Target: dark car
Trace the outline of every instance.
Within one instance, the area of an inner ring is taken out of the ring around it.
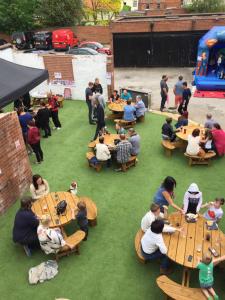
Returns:
[[[79,44],[79,47],[84,48],[90,48],[96,50],[97,52],[105,54],[110,55],[112,54],[111,50],[108,48],[103,46],[101,43],[97,42],[88,41],[84,41]]]
[[[6,40],[2,39],[0,39],[0,46],[4,45],[8,43]]]
[[[14,32],[12,35],[12,42],[16,47],[17,49],[21,50],[26,49],[30,49],[34,48],[34,32],[30,31],[26,31],[28,32]]]
[[[34,36],[34,44],[36,49],[39,50],[48,50],[52,49],[52,32],[42,31],[38,32],[36,32]]]
[[[69,51],[68,53],[70,54],[77,55],[95,55],[99,54],[98,52],[92,49],[86,48],[74,48],[70,50]]]

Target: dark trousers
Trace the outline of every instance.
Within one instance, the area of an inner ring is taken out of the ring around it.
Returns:
[[[161,94],[161,103],[160,110],[162,111],[164,109],[167,98],[167,95],[163,94],[162,96]]]
[[[43,124],[41,127],[42,130],[44,130],[45,136],[46,137],[51,136],[51,130],[48,122],[47,124]]]
[[[38,162],[42,161],[43,159],[43,154],[40,144],[40,140],[39,142],[35,144],[31,144],[31,146],[36,156]]]
[[[166,269],[169,267],[169,261],[168,257],[164,254],[161,253],[160,250],[155,251],[154,253],[148,254],[144,252],[142,248],[141,247],[143,258],[144,256],[145,260],[152,260],[161,259],[161,268]]]
[[[51,114],[54,125],[56,128],[61,128],[61,124],[58,117],[58,111],[52,111]]]
[[[18,242],[20,243],[19,244],[23,245],[24,246],[28,246],[30,248],[40,248],[40,245],[38,237],[36,233],[32,233],[34,234],[31,234],[23,240]]]
[[[99,132],[100,130],[101,132],[101,130],[105,125],[106,124],[101,124],[97,123],[95,135],[93,139],[94,140],[96,140],[98,136]]]
[[[189,102],[189,98],[188,100],[184,100],[183,103],[182,101],[178,108],[178,112],[182,115],[184,111],[187,111],[187,109]]]
[[[86,101],[86,103],[88,107],[88,113],[89,123],[92,123],[93,122],[92,117],[92,104],[90,100],[88,101]]]
[[[85,232],[85,236],[84,240],[87,240],[88,234],[89,229],[88,231],[88,225],[85,226],[80,226],[80,230],[84,231]]]

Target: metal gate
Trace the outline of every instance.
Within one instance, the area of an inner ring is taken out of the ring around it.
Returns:
[[[192,32],[173,32],[151,33],[119,34],[113,34],[114,54],[114,61],[115,67],[190,67],[194,66],[196,62],[198,41],[205,32],[205,31],[197,31]]]

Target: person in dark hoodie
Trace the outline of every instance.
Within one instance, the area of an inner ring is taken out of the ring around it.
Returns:
[[[51,136],[51,130],[49,125],[50,113],[49,109],[46,106],[44,102],[41,103],[41,107],[38,111],[36,117],[36,122],[37,126],[43,130],[44,130],[44,134],[45,133],[43,137],[45,138],[49,138],[47,137]]]
[[[97,99],[95,101],[96,111],[97,125],[95,135],[93,139],[94,141],[98,136],[100,130],[101,132],[101,129],[105,127],[105,118],[104,109]]]

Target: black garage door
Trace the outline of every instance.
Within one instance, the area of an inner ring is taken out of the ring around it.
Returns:
[[[180,32],[146,33],[124,34],[113,34],[114,52],[114,59],[115,67],[190,67],[194,66],[196,62],[198,41],[205,33],[205,31],[200,31],[196,32]]]

